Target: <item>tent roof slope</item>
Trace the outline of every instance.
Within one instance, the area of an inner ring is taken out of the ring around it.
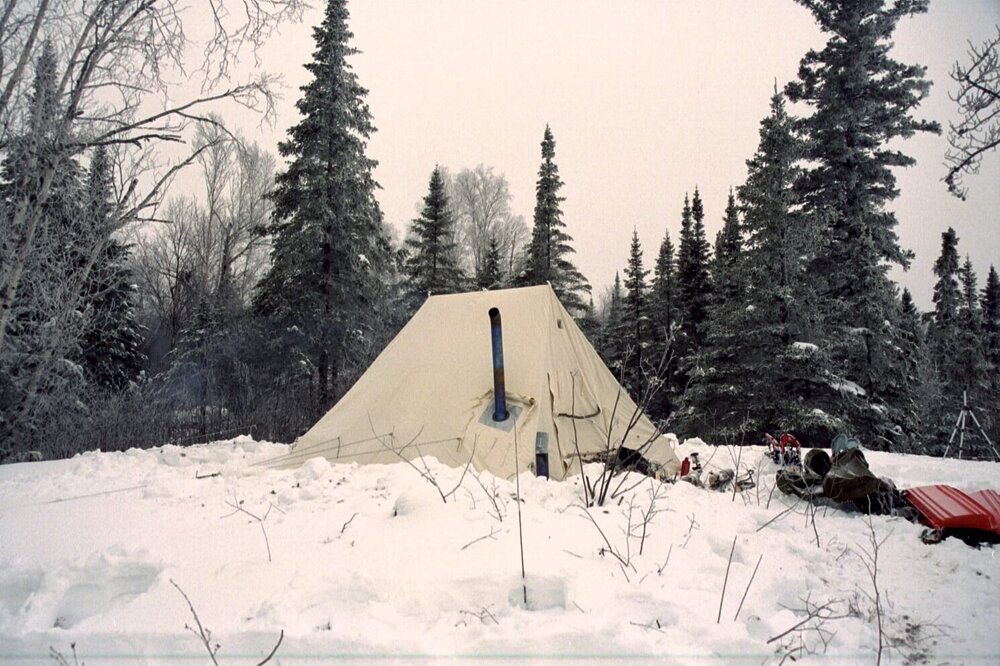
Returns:
[[[550,476],[559,480],[579,469],[579,460],[622,444],[645,451],[646,456],[672,473],[680,466],[670,445],[620,386],[548,285],[520,288],[431,296],[342,399],[292,446],[290,453],[270,463],[282,467],[294,466],[319,455],[338,462],[388,463],[430,456],[452,466],[469,466],[505,477],[534,466],[537,439],[547,443]],[[512,414],[507,423],[492,423],[493,383],[489,310],[495,306],[501,312],[506,391]]]

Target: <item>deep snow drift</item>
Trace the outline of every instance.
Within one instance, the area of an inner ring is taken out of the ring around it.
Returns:
[[[514,483],[427,462],[444,492],[463,482],[445,504],[435,488],[405,463],[383,466],[333,465],[315,458],[296,470],[279,471],[251,465],[286,451],[286,446],[240,439],[211,445],[85,454],[69,460],[0,466],[0,660],[50,662],[49,646],[69,657],[71,642],[85,663],[167,663],[180,659],[207,660],[187,604],[171,581],[184,590],[219,649],[219,663],[257,663],[285,632],[274,663],[324,662],[335,656],[450,655],[527,659],[546,655],[656,657],[675,662],[777,663],[785,656],[825,655],[825,663],[873,663],[878,643],[872,584],[862,560],[871,535],[867,517],[819,507],[813,527],[804,504],[758,530],[795,501],[772,488],[775,467],[758,447],[743,449],[740,466],[759,469],[762,484],[741,494],[710,492],[685,483],[662,484],[632,475],[623,488],[639,484],[605,507],[590,509],[600,532],[582,510],[579,479],[561,483],[520,476],[528,607],[523,607]],[[1000,563],[995,548],[974,549],[952,538],[932,547],[919,542],[920,527],[897,518],[873,517],[871,527],[880,541],[877,577],[887,660],[974,663],[1000,660]],[[966,490],[997,486],[1000,465],[868,452],[872,470],[904,487],[947,482]],[[677,448],[681,457],[698,449],[710,468],[733,467],[732,451],[692,440]],[[720,624],[715,623],[734,535],[736,540]],[[764,556],[737,619],[733,618],[760,555]],[[807,621],[807,603],[838,619]],[[235,503],[264,522],[232,509]],[[652,514],[642,539],[643,515]]]

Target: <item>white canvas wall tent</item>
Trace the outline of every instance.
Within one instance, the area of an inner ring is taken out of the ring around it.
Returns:
[[[298,439],[287,454],[264,464],[291,468],[320,455],[334,462],[393,463],[426,455],[456,468],[470,463],[478,471],[487,470],[499,477],[512,478],[516,471],[535,470],[536,439],[547,440],[549,477],[560,480],[580,470],[579,456],[586,458],[624,446],[638,450],[672,476],[680,466],[668,437],[661,436],[614,377],[548,285],[523,288],[431,296],[342,399],[307,432]],[[498,308],[502,321],[503,360],[509,418],[498,422],[494,420],[494,383],[489,310]],[[515,438],[520,459],[515,462]]]

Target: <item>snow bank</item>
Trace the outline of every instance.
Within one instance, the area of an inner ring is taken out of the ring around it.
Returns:
[[[871,534],[865,518],[834,510],[819,510],[814,529],[800,506],[759,530],[793,503],[772,488],[774,467],[758,446],[742,450],[741,465],[757,469],[763,484],[742,494],[708,492],[686,483],[662,485],[645,479],[604,508],[582,509],[579,478],[562,483],[521,475],[526,581],[521,579],[514,483],[471,472],[447,502],[412,467],[339,465],[317,458],[294,470],[279,471],[250,466],[284,451],[284,446],[241,438],[211,445],[118,453],[88,453],[69,460],[0,466],[0,659],[45,662],[50,645],[68,656],[71,642],[86,663],[170,663],[202,654],[197,639],[183,627],[192,622],[188,606],[171,581],[184,590],[220,648],[222,663],[257,663],[285,630],[279,654],[301,663],[322,663],[335,656],[518,655],[519,663],[532,656],[573,655],[576,662],[607,655],[658,656],[669,662],[776,662],[798,646],[826,657],[827,663],[872,663],[877,638],[867,575],[859,554]],[[920,527],[896,518],[874,517],[871,524],[879,540],[879,582],[887,634],[906,643],[889,653],[899,660],[925,653],[931,662],[995,662],[1000,654],[996,630],[1000,623],[1000,565],[994,549],[975,550],[953,539],[930,547],[919,542]],[[872,469],[904,487],[942,481],[970,490],[996,485],[1000,465],[871,452]],[[831,603],[842,618],[767,642],[802,621],[807,604]],[[698,449],[709,469],[734,466],[733,451],[691,440],[678,447],[682,456]],[[462,473],[428,461],[445,492],[457,484]],[[721,622],[716,625],[721,587],[736,537]],[[736,611],[759,556],[764,557],[736,620]],[[641,516],[652,513],[643,538]]]

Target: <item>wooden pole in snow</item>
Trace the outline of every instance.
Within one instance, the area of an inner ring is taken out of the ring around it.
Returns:
[[[519,462],[517,435],[517,424],[515,423],[513,430],[514,435],[515,457],[515,475],[516,497],[518,508],[518,517],[519,539],[522,581],[522,586],[525,609],[527,609],[527,603],[526,580],[524,556],[523,541],[523,530],[521,514],[521,500],[519,484]]]

